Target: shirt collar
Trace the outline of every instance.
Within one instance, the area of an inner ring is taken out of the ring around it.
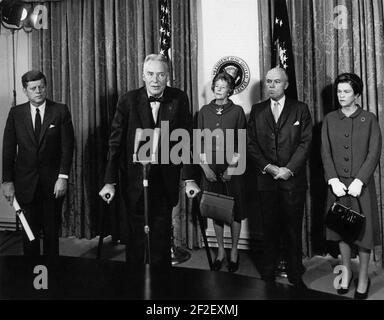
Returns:
[[[34,106],[30,103],[30,107],[31,111],[35,112],[33,111],[37,110],[35,109],[38,108],[40,112],[43,112],[45,110],[46,104],[46,99],[40,106],[36,107]]]
[[[152,95],[147,91],[149,90],[146,90],[148,99],[150,96],[154,96]],[[164,91],[163,91],[160,96],[156,97],[159,98],[163,97],[164,93]]]
[[[283,97],[276,101],[277,103],[278,101],[279,105],[281,108],[284,107],[285,102],[286,98],[285,94]],[[273,106],[273,105],[275,101],[275,100],[270,99],[271,101],[271,106]]]
[[[233,101],[230,99],[228,99],[227,103],[220,105],[219,105],[215,103],[216,99],[214,99],[209,103],[212,105],[216,108],[222,108],[224,109],[233,104]]]

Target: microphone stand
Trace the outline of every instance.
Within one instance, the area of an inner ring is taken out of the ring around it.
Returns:
[[[133,156],[133,163],[139,163],[142,165],[142,169],[143,179],[142,179],[144,199],[144,230],[143,228],[145,239],[144,258],[144,262],[146,265],[150,265],[150,238],[149,215],[149,176],[150,164],[154,162],[153,159],[153,155],[151,160],[138,160],[136,153]]]
[[[137,161],[142,164],[143,180],[144,203],[144,233],[145,239],[144,258],[144,262],[146,265],[150,265],[150,238],[149,215],[149,200],[148,191],[149,185],[148,181],[149,177],[150,161]]]
[[[151,263],[150,246],[150,238],[149,215],[149,174],[150,166],[154,161],[154,153],[151,160],[139,160],[135,152],[133,156],[133,162],[142,164],[143,181],[142,179],[143,186],[144,200],[144,235],[145,239],[144,254],[144,262],[145,266],[144,273],[144,300],[151,300],[151,272],[150,267]]]

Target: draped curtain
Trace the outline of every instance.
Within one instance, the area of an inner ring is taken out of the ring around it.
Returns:
[[[171,57],[173,68],[173,86],[183,89],[188,95],[192,114],[195,115],[199,109],[198,100],[198,82],[197,78],[198,74],[197,57],[198,54],[197,33],[198,28],[197,23],[197,4],[195,0],[170,0],[171,5],[172,19],[171,26],[172,24]],[[192,213],[192,202],[186,199],[184,184],[181,180],[180,189],[179,204],[175,207],[173,212],[174,240],[176,246],[186,246],[191,249],[194,247],[201,247],[201,234],[195,214]]]
[[[118,96],[128,91],[142,86],[142,63],[147,54],[159,52],[159,8],[158,1],[148,0],[63,0],[54,2],[45,2],[49,15],[49,30],[33,31],[33,67],[42,70],[47,76],[49,95],[53,100],[61,101],[69,105],[75,130],[76,145],[72,169],[69,180],[69,191],[65,200],[63,212],[62,236],[71,236],[91,238],[99,233],[101,223],[105,234],[112,234],[113,238],[125,241],[126,210],[117,192],[117,199],[107,206],[99,198],[98,193],[102,186],[107,154],[110,125],[114,114]],[[190,99],[192,113],[197,107],[197,30],[195,1],[170,0],[172,18],[171,22],[173,86],[186,91]],[[174,210],[175,238],[184,244],[188,241],[185,237],[187,227],[184,197],[181,196],[180,205]],[[101,213],[105,213],[103,221],[99,221]]]
[[[122,201],[114,201],[111,207],[107,207],[99,198],[98,193],[102,186],[107,154],[107,144],[111,123],[115,110],[115,106],[119,95],[142,85],[142,65],[145,55],[158,51],[158,14],[157,2],[149,0],[82,0],[63,0],[59,2],[43,3],[48,7],[49,17],[49,30],[33,31],[33,67],[42,70],[47,76],[49,95],[53,100],[64,102],[69,105],[74,126],[76,139],[74,158],[69,180],[69,191],[65,200],[63,212],[62,236],[71,236],[91,238],[98,233],[100,213],[107,212],[103,225],[105,234],[114,233],[119,239],[125,219],[124,209]]]
[[[323,176],[320,154],[320,133],[323,116],[336,108],[335,97],[332,85],[337,75],[344,72],[353,72],[361,76],[364,83],[364,90],[360,102],[363,108],[377,115],[381,129],[384,130],[384,117],[383,113],[384,95],[383,85],[384,79],[384,31],[382,23],[384,16],[383,2],[379,0],[287,0],[292,37],[298,93],[298,98],[309,105],[313,119],[314,131],[313,145],[308,168],[309,178],[309,189],[307,196],[303,233],[304,252],[307,256],[332,250],[329,244],[324,241],[324,226],[323,222],[326,186]],[[259,0],[261,57],[260,62],[261,74],[265,74],[271,64],[270,60],[273,11],[273,1],[265,1]],[[383,242],[383,220],[384,216],[383,197],[384,178],[383,155],[375,174],[375,178],[380,216],[380,228]],[[375,257],[382,261],[384,257],[382,251],[383,243],[375,249]]]

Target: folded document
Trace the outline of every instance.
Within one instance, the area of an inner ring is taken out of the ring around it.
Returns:
[[[23,213],[23,211],[20,207],[19,203],[17,201],[14,197],[13,206],[22,224],[23,228],[27,235],[30,241],[33,241],[35,238],[25,217]]]

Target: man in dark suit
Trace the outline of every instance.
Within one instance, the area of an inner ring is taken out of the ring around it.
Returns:
[[[23,232],[23,247],[25,255],[40,255],[40,245],[39,234],[42,229],[44,235],[43,246],[43,255],[59,256],[59,239],[58,235],[60,224],[62,201],[68,186],[68,177],[72,160],[74,144],[74,133],[70,113],[67,106],[46,99],[46,79],[43,73],[36,71],[29,71],[22,76],[22,85],[29,102],[11,108],[5,127],[3,139],[3,175],[2,184],[4,196],[13,205],[14,196],[25,211],[25,216],[36,239],[30,242],[27,236]]]
[[[312,137],[312,125],[310,113],[306,104],[286,97],[285,92],[289,84],[287,75],[284,69],[277,67],[269,71],[265,78],[267,91],[270,99],[253,106],[248,123],[248,151],[255,166],[258,170],[257,185],[260,197],[260,206],[262,211],[265,258],[264,278],[271,280],[275,279],[274,271],[279,257],[279,241],[281,233],[285,232],[287,237],[288,261],[287,272],[289,281],[295,285],[303,285],[302,276],[304,269],[302,262],[302,243],[301,236],[305,197],[305,192],[307,188],[306,169],[306,163],[309,153]]]
[[[189,104],[187,95],[179,89],[168,87],[167,83],[169,74],[167,59],[162,55],[153,54],[146,57],[143,68],[143,79],[146,86],[129,92],[120,97],[113,122],[109,143],[108,159],[105,176],[105,184],[99,194],[105,202],[110,202],[115,194],[115,185],[120,181],[120,186],[126,205],[128,217],[129,237],[126,247],[126,261],[133,265],[143,264],[145,259],[144,210],[143,183],[143,174],[141,165],[133,162],[133,156],[135,152],[136,129],[152,129],[160,127],[162,121],[168,123],[170,132],[176,129],[184,129],[191,133],[192,127],[192,117],[189,110]],[[151,164],[149,172],[149,208],[150,264],[160,266],[171,266],[171,238],[172,208],[178,203],[179,195],[179,182],[181,165],[176,165],[171,162],[165,165],[160,157],[158,164]],[[183,178],[186,182],[186,191],[194,191],[195,196],[200,190],[194,181],[194,168],[192,164],[182,166],[183,172]],[[164,150],[158,150],[158,154],[164,155]],[[169,142],[170,150],[175,143]],[[118,178],[120,169],[120,180]]]

